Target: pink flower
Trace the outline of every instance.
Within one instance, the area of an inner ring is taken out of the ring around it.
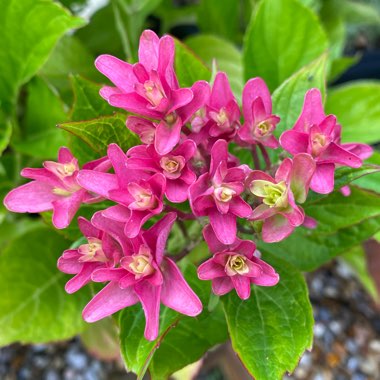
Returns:
[[[198,269],[198,277],[202,280],[212,280],[212,286],[213,292],[217,295],[223,295],[229,292],[234,288],[240,298],[244,300],[250,298],[251,287],[251,283],[263,286],[272,286],[277,284],[279,280],[279,276],[271,266],[255,256],[256,247],[253,241],[245,240],[241,240],[237,238],[233,244],[227,245],[222,244],[216,237],[214,232],[209,224],[203,230],[204,237],[213,255],[213,257],[201,264]]]
[[[111,268],[99,269],[93,273],[92,280],[99,282],[110,281],[110,283],[91,300],[83,311],[83,317],[88,322],[95,322],[137,302],[141,302],[146,317],[145,337],[149,340],[155,340],[158,336],[160,303],[185,315],[195,316],[202,312],[202,303],[186,282],[176,264],[170,259],[164,256],[164,251],[168,235],[176,217],[175,213],[169,213],[148,230],[132,240],[133,248],[121,260],[119,268]]]
[[[196,176],[190,168],[190,160],[194,155],[196,151],[196,144],[191,140],[186,140],[168,155],[159,155],[155,150],[153,145],[146,146],[142,145],[131,148],[127,153],[127,167],[131,169],[138,169],[152,173],[162,173],[166,179],[166,187],[165,194],[169,201],[176,203],[185,202],[188,198],[188,190],[190,185],[195,182]]]
[[[251,214],[251,207],[240,197],[244,190],[245,168],[241,167],[228,168],[227,163],[228,159],[227,142],[224,140],[218,140],[213,146],[211,152],[211,158],[210,171],[200,176],[196,182],[190,186],[189,192],[190,204],[193,211],[196,216],[209,216],[211,225],[220,241],[225,244],[231,244],[235,241],[236,235],[236,221],[237,217],[245,218]]]
[[[284,132],[280,138],[280,143],[282,147],[290,153],[294,155],[298,153],[308,153],[313,157],[317,164],[315,173],[310,184],[310,188],[318,193],[326,194],[332,192],[334,188],[334,172],[337,164],[356,168],[361,166],[362,162],[361,158],[367,158],[371,153],[373,149],[363,144],[341,144],[341,127],[336,121],[336,117],[332,115],[325,116],[321,96],[319,89],[311,89],[306,93],[303,108],[301,114],[292,129]]]
[[[73,293],[91,281],[91,275],[96,269],[103,268],[113,267],[118,263],[122,253],[120,246],[116,242],[110,235],[99,229],[90,222],[84,218],[78,217],[78,224],[81,231],[87,239],[87,243],[80,245],[78,248],[65,250],[61,257],[59,258],[57,266],[60,271],[70,274],[76,274],[73,278],[67,282],[65,288],[68,293]]]
[[[5,198],[4,203],[8,210],[22,213],[27,212],[32,213],[36,213],[53,210],[53,216],[52,221],[54,226],[59,229],[66,228],[69,224],[82,203],[92,203],[99,199],[90,194],[78,184],[77,177],[79,168],[77,160],[73,156],[68,148],[61,147],[58,156],[58,162],[46,161],[43,164],[44,168],[26,168],[21,171],[21,175],[26,178],[32,179],[33,181],[18,187],[9,192]],[[89,168],[95,171],[102,170],[108,170],[109,164],[107,159],[103,158],[89,163],[83,166]]]
[[[304,221],[304,212],[302,208],[297,206],[295,202],[303,203],[306,199],[310,182],[315,170],[315,163],[312,157],[307,154],[298,154],[293,159],[287,158],[282,162],[276,173],[275,178],[261,171],[254,170],[248,177],[247,184],[251,192],[260,199],[262,203],[254,209],[250,218],[253,220],[264,220],[262,231],[262,237],[265,242],[276,242],[282,240],[291,234],[295,227],[302,225]]]
[[[243,90],[243,98],[242,96],[243,107],[244,123],[242,127],[239,131],[239,138],[246,143],[252,144],[256,144],[260,143],[265,146],[275,149],[279,146],[277,139],[273,136],[273,132],[280,119],[278,116],[272,114],[272,102],[270,93],[264,81],[260,78],[253,78],[247,82]]]
[[[126,164],[127,158],[123,151],[115,144],[110,144],[108,148],[108,155],[116,174],[96,172],[92,170],[80,170],[78,177],[78,182],[89,191],[93,192],[118,203],[128,209],[129,217],[125,227],[125,232],[127,236],[131,238],[137,236],[143,224],[152,217],[161,213],[163,209],[163,197],[166,186],[165,175],[158,173],[152,176],[140,170],[132,170],[127,168]]]
[[[173,69],[174,53],[175,48],[174,41],[170,36],[164,36],[160,40],[154,32],[147,30],[141,34],[139,50],[139,62],[133,65],[108,55],[100,55],[95,62],[97,69],[111,80],[116,87],[103,87],[100,92],[101,96],[107,100],[111,105],[122,108],[133,113],[157,120],[157,124],[142,120],[140,123],[136,123],[136,116],[133,121],[126,124],[140,136],[145,134],[149,130],[148,135],[154,135],[154,143],[157,151],[162,155],[169,153],[179,141],[182,126],[190,119],[193,114],[203,106],[209,95],[209,86],[206,81],[195,82],[191,89],[185,88],[179,88],[178,82]]]

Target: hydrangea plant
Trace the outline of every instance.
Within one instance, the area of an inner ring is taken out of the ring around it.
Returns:
[[[112,315],[120,331],[121,351],[127,367],[142,378],[148,369],[154,379],[161,379],[199,358],[210,348],[231,338],[233,347],[248,370],[257,379],[278,379],[286,371],[292,371],[305,349],[310,349],[312,340],[312,314],[301,270],[313,269],[372,235],[380,228],[378,195],[349,185],[353,180],[380,170],[376,165],[362,165],[373,153],[371,146],[361,142],[341,140],[346,126],[323,104],[326,56],[322,31],[316,26],[322,42],[322,52],[314,52],[273,75],[263,55],[254,53],[261,41],[254,36],[266,16],[274,1],[262,0],[246,34],[246,83],[237,91],[230,74],[214,63],[212,72],[183,45],[167,34],[160,38],[151,30],[144,30],[139,40],[137,62],[131,63],[109,54],[100,55],[95,62],[96,69],[111,82],[100,87],[79,77],[72,78],[76,98],[69,122],[60,125],[72,134],[67,145],[59,148],[57,161],[45,160],[41,168],[23,168],[20,174],[30,181],[11,190],[5,195],[4,204],[9,211],[20,213],[41,213],[46,223],[59,232],[62,237],[46,227],[27,229],[30,237],[39,237],[26,259],[41,260],[39,246],[62,248],[53,279],[62,277],[67,294],[60,310],[38,311],[30,317],[32,323],[50,324],[57,318],[57,328],[69,324],[66,332],[53,330],[47,334],[21,327],[27,321],[16,321],[10,309],[1,319],[11,321],[11,328],[2,343],[18,340],[36,342],[69,337],[88,326],[79,320],[81,309],[84,322],[94,323]],[[294,12],[315,23],[315,15],[296,0],[285,0]],[[357,203],[367,209],[352,216],[346,224],[340,213]],[[16,239],[2,258],[10,261],[21,242]],[[46,284],[32,295],[38,298],[50,285]],[[339,210],[334,221],[334,204]],[[72,276],[61,276],[58,271]]]

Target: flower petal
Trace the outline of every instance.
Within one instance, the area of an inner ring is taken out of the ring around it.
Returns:
[[[321,194],[326,194],[331,193],[334,189],[334,177],[335,165],[332,163],[323,163],[319,164],[317,163],[316,169],[314,174],[310,183],[310,188],[314,191]]]
[[[230,213],[222,215],[218,211],[214,209],[215,210],[210,210],[209,215],[210,223],[218,239],[224,244],[233,244],[236,238],[237,231],[236,222],[236,216]]]
[[[262,237],[264,242],[271,243],[280,241],[284,239],[288,236],[293,232],[294,228],[290,223],[287,218],[282,215],[277,214],[265,220],[262,230]]]

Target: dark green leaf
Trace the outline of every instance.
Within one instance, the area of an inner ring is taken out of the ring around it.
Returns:
[[[222,1],[218,0],[201,0],[197,11],[198,25],[203,33],[213,34],[222,37],[231,41],[238,42],[240,38],[240,26],[241,22],[240,17],[240,3],[235,0],[226,0]]]
[[[186,40],[186,43],[208,66],[211,70],[213,62],[215,59],[218,70],[226,72],[233,92],[239,101],[241,100],[243,85],[243,78],[242,55],[241,53],[234,45],[227,41],[218,37],[209,35],[197,35]]]
[[[360,187],[380,193],[380,173],[376,173],[369,176],[364,176],[356,180],[354,183]],[[368,159],[365,161],[370,164],[379,166],[380,164],[380,153],[376,151],[375,151],[373,155]]]
[[[287,239],[275,244],[259,243],[259,247],[265,252],[269,252],[288,261],[302,270],[310,271],[315,269],[338,255],[343,253],[374,235],[380,228],[380,197],[373,193],[353,187],[351,194],[348,198],[337,192],[310,204],[304,205],[305,213],[318,221],[317,229],[311,230],[301,227],[297,228]]]
[[[12,125],[10,121],[4,116],[2,112],[0,112],[0,157],[9,144],[11,138],[12,132]]]
[[[65,9],[55,2],[48,0],[22,0],[16,1],[0,0],[0,25],[2,25],[2,31],[0,35],[0,101],[5,110],[9,112],[15,104],[19,88],[31,78],[43,64],[59,38],[69,29],[83,26],[84,20],[71,16]]]
[[[107,154],[107,148],[110,143],[116,143],[125,151],[131,147],[138,144],[139,141],[137,136],[128,130],[125,125],[126,118],[126,114],[116,114],[112,116],[106,116],[91,120],[78,122],[72,122],[61,124],[59,127],[73,134],[81,139],[91,147],[96,152],[101,156]]]
[[[380,82],[374,81],[355,81],[357,82],[347,84],[331,90],[328,95],[326,103],[326,113],[336,115],[339,123],[342,125],[342,138],[343,142],[350,142],[373,143],[380,141],[379,127],[378,122],[380,118]]]
[[[179,83],[181,87],[191,87],[195,81],[202,80],[210,80],[211,74],[210,70],[206,66],[187,46],[180,42],[181,41],[176,40],[175,43],[176,48],[175,61],[175,68]]]
[[[26,113],[22,123],[22,134],[12,145],[17,151],[34,157],[55,159],[60,146],[67,145],[67,134],[63,131],[57,128],[57,124],[67,120],[67,116],[62,102],[46,83],[43,79],[36,77],[27,85],[27,92]]]
[[[282,260],[272,257],[269,261],[280,275],[280,282],[275,287],[265,287],[253,286],[251,297],[245,301],[241,300],[233,291],[222,298],[233,347],[249,372],[257,380],[281,380],[285,372],[292,372],[297,365],[301,356],[305,350],[311,348],[313,333],[313,319],[312,310],[309,300],[306,284],[302,275],[297,269]],[[265,260],[269,259],[266,255]]]
[[[243,57],[245,76],[246,80],[258,76],[264,78],[271,92],[295,72],[321,55],[328,47],[327,38],[315,14],[296,0],[262,0],[259,5],[257,12],[253,15],[245,36]]]
[[[73,121],[78,121],[87,120],[103,116],[111,115],[115,112],[115,108],[111,107],[106,100],[105,100],[98,94],[102,86],[89,81],[78,75],[71,78],[75,99],[70,119]]]
[[[28,232],[12,241],[0,255],[0,291],[2,295],[0,299],[0,345],[6,345],[13,342],[20,341],[24,343],[38,343],[70,338],[82,330],[85,325],[82,319],[80,310],[84,307],[89,298],[89,294],[85,289],[73,295],[65,294],[64,286],[69,277],[60,273],[56,267],[57,259],[64,249],[68,248],[70,243],[45,226]]]
[[[357,55],[355,56],[346,56],[338,58],[332,61],[330,68],[329,77],[329,81],[332,82],[337,79],[352,66],[356,64],[359,60],[361,56]]]

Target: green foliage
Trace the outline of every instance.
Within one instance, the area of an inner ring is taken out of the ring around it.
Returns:
[[[343,142],[351,142],[374,143],[380,141],[378,122],[380,118],[380,83],[375,81],[371,82],[367,81],[356,81],[356,82],[343,85],[338,88],[331,90],[328,95],[326,103],[326,114],[332,113],[336,115],[340,124],[342,125],[342,136]]]
[[[296,0],[265,0],[260,2],[257,11],[253,16],[246,32],[244,43],[244,55],[243,53],[245,78],[247,80],[258,75],[265,80],[271,92],[295,72],[317,58],[326,50],[328,45],[327,38],[315,14]]]
[[[127,115],[118,113],[112,116],[103,116],[96,119],[85,121],[64,123],[59,127],[73,134],[78,137],[91,147],[91,149],[99,154],[99,157],[106,155],[108,145],[112,143],[116,143],[125,151],[131,147],[138,144],[138,137],[126,128],[125,124]]]
[[[25,343],[37,343],[70,338],[82,330],[85,325],[81,318],[80,311],[85,305],[89,298],[88,291],[83,290],[74,295],[65,294],[64,287],[68,277],[57,271],[56,264],[57,259],[64,249],[68,248],[70,243],[46,227],[39,227],[19,236],[3,249],[0,256],[0,289],[2,296],[0,300],[0,345],[5,345],[19,341]]]
[[[305,281],[301,273],[295,268],[282,260],[268,256],[263,257],[274,266],[280,275],[280,282],[274,287],[263,287],[253,286],[251,297],[245,301],[241,300],[233,291],[222,298],[230,335],[233,347],[249,372],[257,380],[274,380],[281,379],[285,372],[292,372],[296,367],[301,356],[305,350],[311,348],[313,333],[313,316]]]
[[[50,158],[56,159],[57,153],[60,146],[67,145],[67,137],[65,133],[57,128],[57,124],[67,120],[67,116],[62,101],[52,89],[47,85],[45,81],[38,77],[36,77],[27,84],[27,96],[25,116],[22,122],[22,129],[21,134],[12,145],[18,152],[42,159]]]
[[[122,355],[128,369],[138,374],[141,379],[148,368],[153,379],[165,379],[172,373],[197,360],[210,348],[219,343],[224,342],[227,338],[227,328],[223,315],[218,311],[210,312],[207,308],[208,301],[210,296],[210,282],[201,281],[197,279],[195,266],[185,261],[181,267],[182,271],[188,283],[200,298],[204,306],[204,312],[195,318],[187,317],[161,305],[160,322],[160,329],[158,337],[154,342],[147,341],[143,336],[145,323],[144,315],[140,305],[128,308],[121,312],[119,321],[120,327],[120,338]]]
[[[318,221],[317,229],[311,230],[301,227],[297,228],[291,236],[276,244],[268,244],[259,242],[259,247],[265,252],[269,252],[288,261],[303,271],[313,270],[340,254],[344,253],[361,242],[369,238],[380,230],[380,196],[367,191],[352,187],[350,197],[345,197],[337,191],[327,197],[304,205],[305,213]]]
[[[197,12],[198,25],[203,33],[212,34],[225,38],[231,41],[237,42],[239,41],[240,33],[239,27],[241,23],[240,17],[241,11],[241,2],[234,0],[226,0],[222,1],[218,0],[201,0]]]
[[[11,112],[15,104],[19,88],[31,78],[43,64],[57,41],[65,32],[72,28],[82,26],[84,22],[79,18],[73,17],[63,8],[53,1],[39,0],[28,0],[16,1],[0,0],[1,11],[0,16],[0,25],[2,25],[2,32],[0,36],[0,73],[0,101],[7,112]]]
[[[200,80],[210,80],[211,73],[204,63],[184,44],[177,40],[175,42],[176,51],[175,60],[175,68],[178,79],[180,86],[185,87],[191,87],[195,81]]]
[[[316,60],[304,67],[282,83],[282,85],[275,90],[273,94],[273,109],[275,113],[281,116],[281,121],[274,132],[278,138],[282,132],[292,128],[301,112],[306,91],[312,88],[319,88],[323,95],[325,93],[326,79],[326,65],[327,55],[325,54]]]
[[[233,92],[238,101],[241,101],[241,96],[243,88],[243,75],[242,54],[233,44],[219,37],[208,35],[197,35],[186,40],[186,44],[206,63],[210,70],[215,59],[218,70],[226,72]]]

